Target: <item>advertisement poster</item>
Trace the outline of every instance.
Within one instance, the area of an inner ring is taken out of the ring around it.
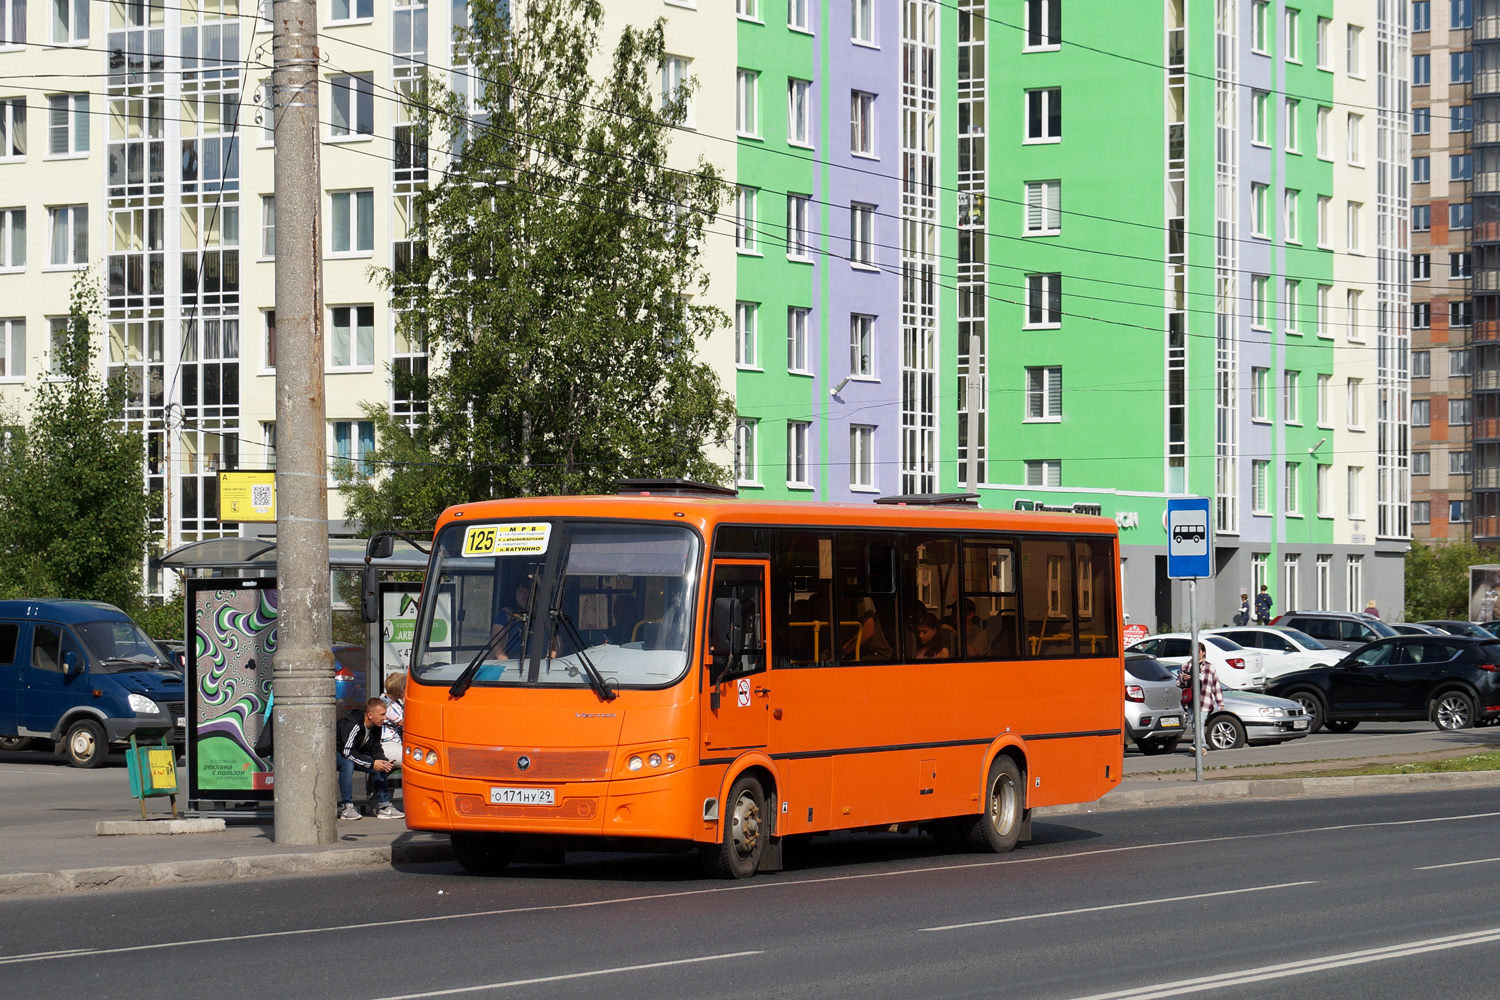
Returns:
[[[408,671],[415,634],[418,612],[418,599],[422,584],[406,582],[386,582],[380,584],[382,613],[381,632],[381,676]],[[437,644],[446,643],[451,630],[452,596],[449,590],[438,593],[438,606],[432,625],[432,643]]]
[[[277,641],[277,594],[274,578],[189,580],[187,586],[189,634],[188,727],[189,798],[195,800],[273,800],[272,735],[269,712],[273,658]]]

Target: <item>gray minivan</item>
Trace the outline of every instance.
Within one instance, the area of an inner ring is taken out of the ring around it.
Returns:
[[[105,762],[110,745],[126,742],[133,733],[154,741],[172,730],[182,731],[185,698],[181,656],[165,653],[121,610],[105,603],[72,600],[0,600],[0,749],[24,750],[35,740],[51,740],[74,767],[99,767]]]

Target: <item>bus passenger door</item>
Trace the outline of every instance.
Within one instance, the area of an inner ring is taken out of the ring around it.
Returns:
[[[702,727],[705,753],[710,755],[766,746],[767,741],[771,695],[768,672],[770,658],[767,646],[766,609],[769,605],[767,586],[769,563],[747,560],[720,560],[713,563],[708,605],[711,619],[715,598],[736,598],[740,602],[744,641],[739,663],[730,663],[727,656],[714,657],[704,642]],[[722,677],[717,685],[712,682],[715,676]]]

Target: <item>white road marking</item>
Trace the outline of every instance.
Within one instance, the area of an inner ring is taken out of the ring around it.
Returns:
[[[1483,813],[1331,826],[1125,846],[1034,857],[1008,857],[989,860],[854,874],[794,879],[767,879],[734,885],[568,903],[529,906],[296,929],[95,949],[79,949],[74,956],[96,956],[324,933],[334,933],[459,920],[578,909],[699,896],[703,894],[788,888],[828,883],[967,870],[1011,865],[1045,863],[1114,854],[1256,839],[1266,839],[1346,830],[1428,824],[1500,817],[1500,812]],[[0,965],[47,960],[56,956],[51,952],[0,956]]]
[[[1489,858],[1443,864],[1433,865],[1419,867],[1412,869],[1417,871],[1432,870],[1455,867],[1486,863],[1500,862],[1500,857]]]
[[[1315,880],[1294,882],[1153,899],[1023,915],[922,928],[924,932],[944,931],[977,927],[1128,908],[1242,894],[1318,884]]]
[[[764,954],[761,950],[739,952],[634,965],[582,972],[491,983],[487,984],[384,997],[377,1000],[420,1000],[428,998],[571,980],[723,960]]]
[[[1318,958],[1242,970],[1228,973],[1092,995],[1076,1000],[1150,1000],[1331,970],[1351,966],[1408,957],[1419,954],[1496,942],[1500,942],[1500,927],[1479,931],[1331,955]]]

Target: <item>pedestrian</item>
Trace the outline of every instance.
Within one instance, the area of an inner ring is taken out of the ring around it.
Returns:
[[[1380,615],[1378,611],[1374,600],[1370,598],[1364,610],[1364,614],[1371,617],[1380,618]]]
[[[403,746],[404,693],[406,684],[405,673],[392,673],[385,679],[385,693],[383,699],[386,705],[386,716],[382,727],[381,736],[382,749],[387,760],[399,762],[404,758]]]
[[[381,741],[381,733],[386,714],[386,702],[380,697],[368,699],[363,709],[352,709],[339,720],[337,728],[337,759],[340,801],[337,819],[357,820],[362,817],[353,803],[353,775],[356,770],[369,773],[378,805],[377,818],[388,819],[405,818],[392,804],[387,774],[396,767],[395,762],[386,758]]]
[[[1248,591],[1242,591],[1240,608],[1234,619],[1235,626],[1244,626],[1248,624],[1250,619],[1250,601]]]
[[[1259,592],[1255,598],[1255,620],[1258,625],[1269,625],[1273,601],[1267,590],[1267,585],[1262,584]]]
[[[1223,710],[1224,704],[1221,685],[1215,669],[1209,659],[1207,644],[1200,643],[1198,649],[1198,671],[1201,679],[1200,684],[1198,708],[1201,713],[1201,720],[1207,720],[1213,713]],[[1190,713],[1193,709],[1193,665],[1190,659],[1179,669],[1176,680],[1178,687],[1182,689],[1180,701],[1184,709]]]

